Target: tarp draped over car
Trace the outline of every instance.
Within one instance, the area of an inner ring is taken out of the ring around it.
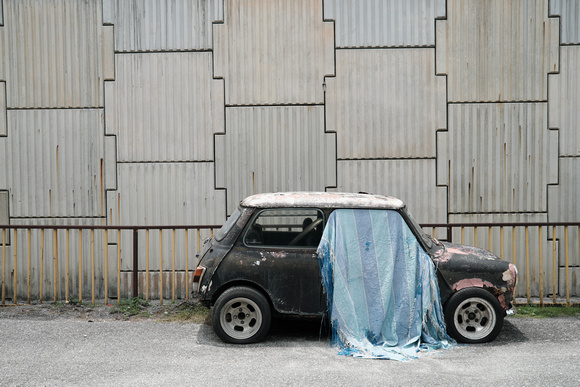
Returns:
[[[334,211],[329,218],[318,248],[323,285],[326,292],[332,331],[331,338],[332,344],[340,347],[340,353],[353,356],[402,360],[413,358],[419,349],[435,349],[449,346],[451,340],[446,333],[435,269],[433,262],[421,246],[399,212],[390,210],[358,210],[340,209]]]

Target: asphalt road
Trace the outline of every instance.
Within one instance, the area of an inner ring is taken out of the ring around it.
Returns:
[[[239,346],[222,344],[208,325],[146,321],[100,321],[93,322],[71,319],[25,319],[0,317],[0,386],[27,385],[205,385],[233,386],[252,385],[474,385],[519,386],[523,385],[580,386],[580,318],[533,319],[529,318],[509,318],[498,339],[490,344],[465,346],[419,354],[418,359],[405,362],[359,359],[337,355],[336,349],[330,347],[325,339],[319,339],[319,323],[277,322],[266,342],[257,345]]]

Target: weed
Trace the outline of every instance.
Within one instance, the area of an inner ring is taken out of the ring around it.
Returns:
[[[150,312],[146,309],[150,306],[150,302],[146,300],[141,297],[135,297],[127,299],[121,299],[118,304],[111,309],[110,314],[119,314],[126,319],[135,316],[146,317],[146,318],[150,316]]]
[[[195,304],[186,302],[185,302],[170,308],[166,308],[162,317],[160,321],[171,322],[182,322],[203,323],[207,323],[209,318],[209,309],[199,304]]]
[[[551,306],[527,305],[517,305],[517,313],[514,317],[532,317],[539,318],[562,317],[580,317],[580,307]]]

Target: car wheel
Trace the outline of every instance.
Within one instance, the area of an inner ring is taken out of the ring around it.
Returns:
[[[239,286],[230,288],[220,295],[214,306],[212,317],[212,324],[215,332],[223,341],[232,343],[241,344],[254,343],[262,340],[266,335],[269,329],[271,321],[271,312],[269,304],[265,297],[259,292],[252,288]]]
[[[485,290],[480,288],[467,288],[456,293],[450,298],[445,307],[445,316],[448,333],[459,342],[466,343],[482,343],[492,341],[500,332],[503,322],[504,315],[503,310],[498,300],[492,294]]]

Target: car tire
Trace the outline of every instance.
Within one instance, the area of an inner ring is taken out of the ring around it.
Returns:
[[[445,317],[448,333],[459,342],[466,343],[480,343],[489,342],[495,339],[499,333],[503,324],[504,312],[498,300],[489,292],[480,288],[468,288],[459,291],[453,295],[451,297],[446,304],[445,311]]]
[[[270,327],[271,321],[271,311],[270,306],[266,298],[258,291],[249,287],[237,286],[228,289],[219,296],[214,306],[212,314],[212,322],[213,328],[217,335],[225,342],[240,344],[245,344],[258,342],[264,339]]]

